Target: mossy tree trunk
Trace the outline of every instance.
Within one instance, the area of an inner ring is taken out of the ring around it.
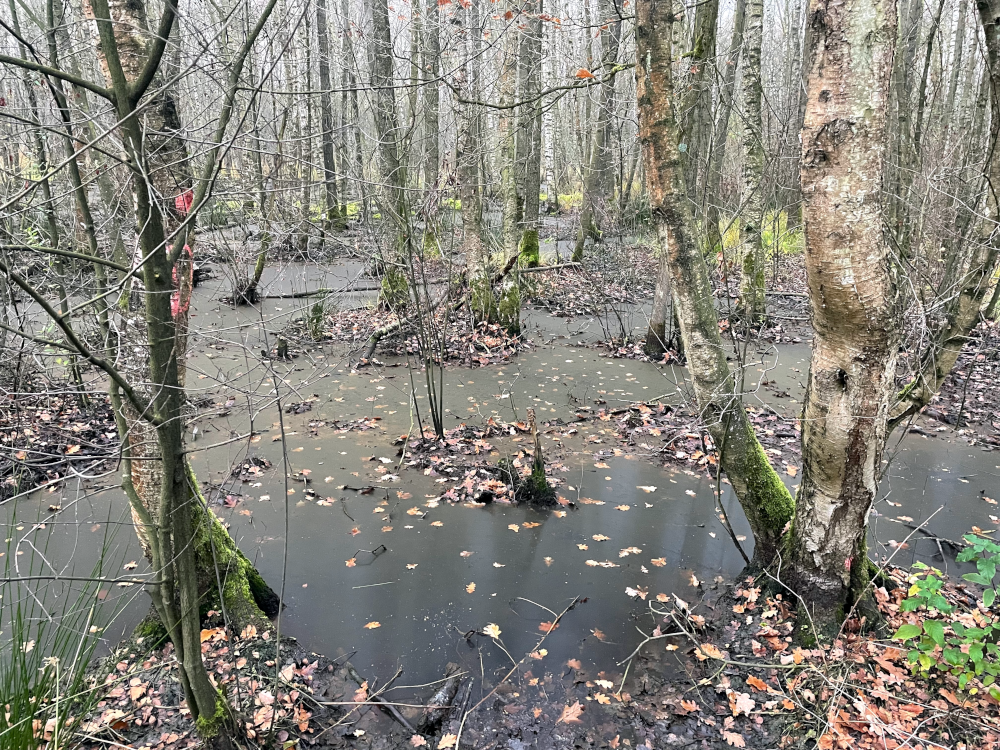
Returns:
[[[528,7],[529,18],[522,48],[522,62],[525,69],[523,98],[526,102],[522,116],[522,131],[524,135],[526,154],[525,158],[522,232],[518,250],[523,264],[527,267],[536,267],[540,264],[539,227],[541,172],[542,103],[539,97],[541,86],[542,48],[542,22],[540,16],[543,9],[542,0],[538,0]]]
[[[637,6],[637,90],[640,132],[650,204],[670,280],[670,284],[699,409],[715,444],[722,447],[722,465],[744,510],[755,538],[754,562],[768,564],[777,552],[784,528],[792,517],[794,504],[790,494],[768,460],[749,423],[734,376],[728,366],[714,306],[709,270],[704,259],[685,189],[679,145],[679,129],[673,105],[672,56],[672,29],[678,7],[672,0],[641,0]]]

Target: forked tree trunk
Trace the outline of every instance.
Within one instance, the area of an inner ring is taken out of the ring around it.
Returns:
[[[749,423],[733,373],[729,370],[714,305],[709,271],[702,253],[685,188],[679,146],[679,129],[673,105],[671,42],[675,8],[673,0],[641,0],[637,5],[637,92],[640,133],[652,216],[670,274],[671,289],[699,409],[715,444],[720,448],[722,465],[745,512],[755,538],[754,560],[758,564],[768,564],[776,553],[783,530],[793,515],[793,500],[769,462]]]
[[[820,627],[836,624],[867,583],[868,570],[865,543],[868,518],[877,490],[901,332],[900,291],[892,253],[885,236],[881,190],[884,173],[887,107],[896,33],[895,0],[846,0],[840,4],[812,0],[806,115],[801,137],[803,151],[801,177],[804,201],[805,259],[814,333],[802,428],[802,475],[790,541],[786,580],[809,607]]]

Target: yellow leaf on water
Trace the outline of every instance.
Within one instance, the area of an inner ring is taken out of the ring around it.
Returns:
[[[476,585],[473,581],[466,586],[466,592],[470,594],[474,592],[476,589]]]
[[[518,524],[509,524],[507,528],[515,532],[515,533],[519,532],[520,528]]]
[[[493,638],[499,638],[501,631],[498,625],[494,623],[489,623],[484,627],[483,632],[486,635]]]
[[[366,629],[375,629],[381,627],[381,623],[377,621],[373,621],[368,623],[363,627]]]
[[[458,740],[457,735],[451,733],[443,735],[437,746],[437,750],[446,750],[455,747]]]
[[[797,475],[798,469],[796,466],[790,465],[786,465],[785,470],[788,475],[794,477]]]

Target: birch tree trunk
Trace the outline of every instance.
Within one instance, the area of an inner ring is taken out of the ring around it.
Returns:
[[[718,0],[708,0],[697,4],[695,13],[692,48],[686,56],[689,72],[685,80],[685,90],[682,99],[682,138],[684,145],[685,182],[690,198],[700,207],[706,180],[709,138],[712,128],[712,97],[717,40]]]
[[[763,0],[746,0],[746,21],[742,75],[743,103],[743,189],[741,219],[742,258],[741,290],[737,313],[741,321],[748,326],[757,327],[763,323],[765,314],[765,276],[766,260],[762,240],[762,226],[764,218],[763,178],[764,162],[762,107],[763,89],[761,78],[761,51],[763,35]]]
[[[754,564],[765,565],[774,558],[784,529],[793,514],[793,499],[769,462],[747,418],[736,379],[730,371],[720,333],[708,269],[701,248],[684,184],[677,117],[673,107],[672,54],[672,28],[676,19],[673,0],[640,0],[636,7],[637,70],[637,95],[640,132],[651,211],[669,274],[672,293],[699,409],[715,444],[720,447],[722,465],[743,508],[755,538]]]
[[[896,31],[895,0],[849,0],[836,4],[812,0],[806,115],[801,137],[803,152],[801,174],[804,202],[805,258],[814,334],[802,426],[803,469],[789,545],[787,581],[807,605],[822,630],[837,626],[867,584],[868,569],[865,542],[869,512],[875,499],[901,337],[901,296],[892,254],[886,237],[880,196],[884,174],[887,111]]]
[[[426,81],[421,89],[424,99],[423,116],[425,148],[424,157],[424,176],[426,201],[433,204],[426,219],[423,244],[425,253],[436,255],[440,254],[436,233],[431,225],[432,218],[436,213],[439,187],[440,155],[439,109],[440,105],[440,94],[438,78],[440,73],[440,20],[437,0],[427,0],[424,13],[423,41],[423,77]]]

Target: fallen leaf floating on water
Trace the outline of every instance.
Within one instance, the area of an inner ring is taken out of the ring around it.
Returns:
[[[466,550],[460,553],[461,557],[465,558],[469,557],[474,554],[474,552]]]
[[[543,560],[548,568],[549,567],[553,564],[554,560],[552,557],[547,556],[543,558]]]
[[[361,533],[359,527],[355,527],[351,529],[350,533],[352,536],[356,536]]]
[[[613,682],[606,680],[598,679],[593,681],[596,685],[606,690],[611,690],[614,686]]]
[[[541,660],[548,654],[547,649],[542,648],[537,651],[534,651],[529,654],[530,658],[537,660]]]
[[[592,536],[592,539],[596,541],[607,541],[611,538],[602,534],[596,534]]]
[[[411,746],[416,747],[422,747],[427,745],[426,740],[420,735],[416,734],[411,737],[410,742]]]
[[[693,587],[698,587],[702,584],[697,577],[692,573],[689,578],[689,585]]]
[[[365,629],[371,629],[369,630],[376,629],[381,627],[381,623],[377,621],[371,621],[364,626]]]
[[[640,587],[634,588],[630,587],[626,587],[626,594],[633,598],[638,597],[645,600],[648,593],[648,589],[645,590]]]
[[[407,564],[406,567],[409,570],[416,569],[414,568],[418,567],[418,564]]]
[[[641,490],[647,493],[651,493],[656,491],[657,487],[655,486],[637,486],[637,489]]]
[[[606,640],[606,636],[600,629],[596,629],[596,628],[591,631],[594,636],[599,640],[603,642]]]
[[[594,697],[596,701],[600,704],[604,705],[608,705],[611,703],[611,699],[606,695],[602,693],[596,693]]]
[[[614,563],[610,561],[603,561],[599,562],[594,560],[588,560],[584,563],[588,566],[593,567],[611,568],[620,567],[619,565]]]
[[[571,705],[565,706],[557,722],[558,723],[582,723],[580,717],[584,709],[578,700]]]
[[[438,527],[443,527],[443,522],[439,521],[435,521],[431,523],[431,526]]]
[[[501,631],[500,627],[494,623],[489,623],[484,627],[483,632],[486,635],[493,638],[499,638]]]
[[[577,544],[578,548],[581,550],[585,551],[589,549],[589,546],[586,544]]]
[[[723,730],[722,733],[723,739],[731,746],[741,748],[747,747],[743,735],[737,733]]]
[[[620,551],[619,556],[621,558],[626,557],[631,554],[641,554],[642,550],[640,548],[632,546],[632,547],[625,548]]]
[[[388,532],[392,531],[393,527],[391,526],[383,526],[381,529],[382,532]]]
[[[621,505],[615,506],[615,509],[624,512],[630,510],[631,506],[622,504],[624,505]]]
[[[494,562],[493,565],[494,568],[500,568],[505,567],[505,564],[497,563],[499,562]]]
[[[519,528],[520,528],[518,524],[509,524],[507,528],[515,532],[515,533],[519,532]]]
[[[699,660],[703,661],[708,658],[719,659],[723,659],[722,653],[714,644],[707,643],[694,650],[695,655]]]
[[[582,663],[577,659],[569,659],[565,664],[572,669],[578,670],[582,669]]]
[[[445,734],[438,743],[437,748],[439,750],[446,750],[455,747],[458,740],[457,734]]]
[[[411,508],[406,511],[407,514],[413,516],[421,515],[424,511],[420,508],[415,506]]]
[[[686,489],[688,490],[685,490],[685,493],[690,496],[694,497],[698,494],[696,492],[690,489]]]
[[[788,475],[792,477],[796,476],[798,472],[798,468],[793,465],[786,465],[785,470]]]
[[[470,582],[465,588],[466,592],[470,594],[476,591],[476,585],[474,582]]]
[[[523,528],[528,529],[534,528],[539,526],[542,524],[538,522],[524,522],[522,525]]]
[[[538,628],[541,632],[545,633],[549,633],[553,630],[558,628],[560,624],[545,621],[539,624]]]
[[[355,567],[356,565],[356,559],[352,558],[345,561],[345,565],[348,567]]]
[[[658,567],[664,567],[666,564],[666,560],[664,556],[660,558],[655,558],[651,560],[651,565]]]

